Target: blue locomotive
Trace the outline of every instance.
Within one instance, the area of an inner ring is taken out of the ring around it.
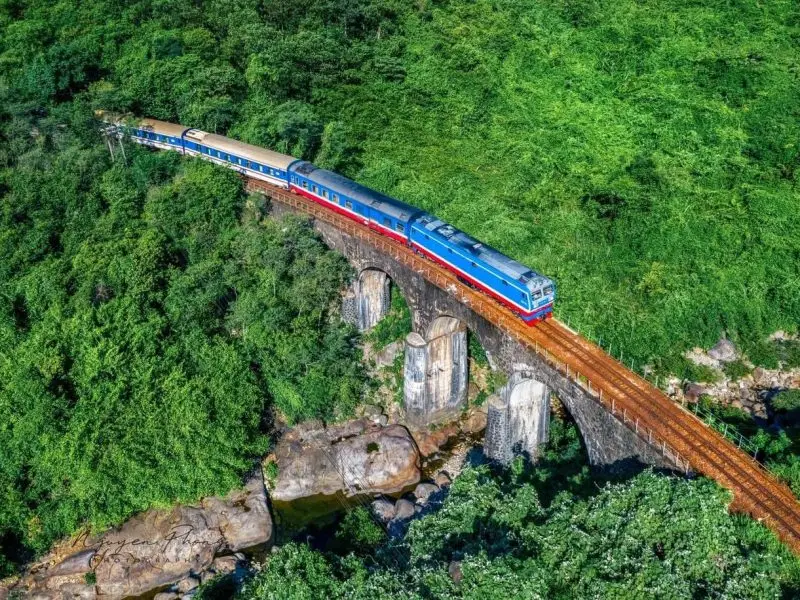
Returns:
[[[98,117],[110,125],[113,134],[129,136],[135,142],[157,148],[173,150],[217,163],[233,169],[246,176],[261,180],[302,195],[379,233],[407,246],[454,272],[461,281],[482,291],[510,309],[529,325],[551,316],[556,291],[554,282],[430,214],[303,160],[200,130],[151,119],[125,120],[112,113],[98,111]]]

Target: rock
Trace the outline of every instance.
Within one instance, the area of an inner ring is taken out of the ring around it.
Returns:
[[[738,353],[734,344],[726,338],[721,338],[719,342],[708,351],[708,355],[715,360],[726,363],[735,361],[738,357]]]
[[[461,569],[461,561],[451,561],[448,567],[448,573],[451,579],[454,583],[459,584],[463,578],[463,575]]]
[[[389,420],[387,416],[382,414],[383,415],[379,415],[375,421],[379,426],[384,427],[388,425],[388,420]]]
[[[153,600],[175,600],[179,598],[179,594],[175,592],[162,592],[157,594],[153,598]]]
[[[404,499],[399,499],[395,505],[395,513],[394,520],[405,520],[410,518],[414,516],[415,512],[415,505],[408,500]]]
[[[310,496],[327,495],[343,492],[349,496],[366,493],[396,493],[417,483],[420,477],[420,457],[413,440],[405,427],[393,425],[388,427],[367,432],[338,442],[324,439],[322,435],[308,435],[303,439],[287,442],[281,439],[275,452],[278,464],[278,475],[272,494],[274,500],[286,502]]]
[[[446,487],[451,485],[451,480],[450,476],[446,473],[442,471],[442,472],[437,473],[434,479],[435,484],[440,488]]]
[[[431,432],[425,430],[415,431],[413,434],[421,455],[425,457],[431,456],[435,453],[451,439],[457,435],[459,431],[459,427],[457,423],[452,423]]]
[[[272,525],[262,478],[258,476],[249,481],[244,489],[233,492],[224,498],[208,498],[193,506],[179,505],[170,510],[149,510],[132,518],[118,528],[92,537],[84,535],[71,542],[74,547],[83,549],[26,579],[23,584],[31,596],[53,592],[58,598],[93,597],[118,598],[143,595],[177,582],[181,592],[188,592],[200,582],[191,574],[201,572],[211,566],[216,552],[237,550],[267,543],[272,539]],[[96,575],[96,586],[85,586],[82,575],[91,570]],[[84,587],[73,587],[80,580]]]
[[[96,553],[95,549],[89,549],[71,555],[47,571],[47,577],[64,576],[69,575],[86,573],[92,570],[92,561]]]
[[[686,386],[685,392],[685,396],[688,401],[695,402],[706,392],[705,388],[701,385],[697,383],[691,383]]]
[[[333,441],[338,441],[363,434],[369,426],[369,419],[371,419],[371,415],[365,415],[365,418],[348,421],[343,423],[329,426],[326,428],[322,427],[318,430],[311,430],[305,435],[320,435],[321,439],[325,439]],[[377,415],[381,414],[379,407],[369,405],[365,408],[377,409]]]
[[[97,596],[94,586],[83,583],[74,582],[76,583],[66,583],[60,586],[59,589],[64,599],[77,600],[94,600]]]
[[[378,499],[372,502],[371,507],[373,514],[383,523],[387,523],[395,517],[395,505],[391,501],[384,499]]]
[[[461,421],[460,426],[463,433],[476,434],[485,430],[487,422],[487,413],[484,411],[476,410],[472,410],[465,419]]]
[[[375,355],[375,360],[376,366],[382,367],[383,366],[391,366],[394,362],[404,351],[404,343],[402,340],[398,340],[387,345]]]
[[[421,483],[416,486],[414,491],[414,495],[418,503],[425,504],[428,500],[432,494],[434,494],[440,490],[435,484],[429,483]]]
[[[204,501],[202,505],[205,509],[224,516],[219,522],[220,531],[224,537],[226,549],[233,551],[238,551],[271,542],[273,530],[263,478],[259,475],[248,482],[243,490],[234,492],[224,500],[217,498],[210,498]]]
[[[176,589],[179,593],[184,594],[198,587],[200,583],[199,579],[195,577],[190,576],[179,581],[176,585]]]
[[[217,557],[212,564],[211,569],[217,574],[228,574],[234,572],[240,562],[235,556],[229,556]]]

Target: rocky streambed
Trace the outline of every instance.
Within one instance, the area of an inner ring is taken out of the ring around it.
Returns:
[[[452,479],[459,473],[477,434],[485,427],[485,413],[477,409],[466,413],[460,422],[416,432],[388,419],[380,410],[372,410],[370,416],[326,427],[320,422],[307,422],[284,433],[272,454],[265,459],[266,484],[261,471],[251,476],[244,487],[223,497],[210,497],[192,505],[179,505],[167,510],[151,509],[132,518],[118,528],[94,535],[87,532],[60,543],[34,564],[29,565],[22,577],[0,583],[0,600],[13,596],[40,600],[142,598],[173,600],[191,598],[202,583],[219,575],[233,573],[243,575],[253,554],[260,556],[269,551],[278,533],[296,531],[312,523],[319,524],[354,506],[368,506],[377,520],[384,524],[392,535],[401,535],[410,520],[439,506]]]

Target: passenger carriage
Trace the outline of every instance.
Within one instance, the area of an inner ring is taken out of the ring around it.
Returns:
[[[135,142],[153,147],[178,151],[231,168],[246,176],[261,180],[304,196],[381,234],[405,245],[454,272],[461,281],[487,294],[510,309],[529,325],[552,314],[556,290],[554,282],[430,214],[306,161],[222,136],[153,119],[145,119],[127,122],[116,115],[99,111],[98,116],[111,125],[117,136],[129,135]]]

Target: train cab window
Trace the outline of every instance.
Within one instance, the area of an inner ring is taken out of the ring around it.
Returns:
[[[533,293],[533,299],[536,300],[540,299],[542,296],[542,290],[535,290]]]
[[[387,227],[391,227],[391,220],[387,218],[384,218],[383,221],[383,225]]]
[[[404,226],[401,222],[397,222],[395,226],[396,231],[400,232],[404,232]]]
[[[551,295],[553,292],[553,288],[550,286],[549,286],[544,289],[544,294],[547,295]]]
[[[353,205],[351,201],[350,200],[346,200],[345,203],[345,207],[352,210],[353,209]]]

